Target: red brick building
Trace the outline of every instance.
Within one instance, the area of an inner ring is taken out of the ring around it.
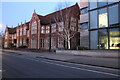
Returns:
[[[52,49],[61,48],[65,48],[67,47],[66,44],[65,40],[59,35],[57,34],[58,32],[62,34],[63,32],[63,27],[64,29],[63,23],[61,20],[59,23],[59,27],[56,23],[54,19],[56,16],[60,19],[61,18],[60,15],[60,11],[62,11],[62,13],[67,14],[66,9],[61,9],[63,10],[57,11],[56,12],[46,15],[47,16],[42,16],[38,14],[34,11],[34,12],[29,22],[24,21],[26,22],[23,25],[22,23],[14,28],[12,28],[6,27],[5,34],[5,38],[4,47],[7,48],[9,43],[10,43],[10,42],[14,44],[14,46],[18,47],[21,46],[27,46],[28,48],[37,49]],[[80,10],[78,5],[77,3],[73,6],[66,8],[70,10],[71,15],[74,20],[73,22],[74,22],[76,26],[75,27],[75,31],[78,32],[78,22],[80,13]],[[78,44],[79,46],[79,33],[77,33],[73,39],[71,39],[71,43],[74,43],[71,45],[71,49],[77,48],[76,47]]]

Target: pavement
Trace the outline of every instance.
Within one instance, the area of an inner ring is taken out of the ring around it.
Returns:
[[[66,54],[57,54],[54,52],[41,52],[43,53],[33,52],[22,51],[12,50],[4,50],[2,51],[8,52],[15,53],[19,55],[30,56],[28,57],[35,58],[41,58],[50,60],[54,60],[59,61],[72,63],[81,64],[89,65],[93,66],[106,67],[107,68],[120,69],[120,65],[119,64],[120,58],[111,58],[101,57],[97,57],[83,56],[70,55]]]

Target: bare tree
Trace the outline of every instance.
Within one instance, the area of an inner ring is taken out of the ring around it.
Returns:
[[[75,34],[76,36],[77,31],[78,27],[77,29],[78,25],[77,27],[77,22],[79,18],[78,19],[79,13],[79,11],[75,10],[74,11],[74,7],[68,7],[67,3],[65,4],[66,8],[64,9],[60,9],[62,8],[61,5],[58,5],[57,9],[58,9],[59,12],[58,12],[54,18],[54,20],[58,27],[61,28],[59,27],[63,28],[63,31],[62,32],[58,31],[57,34],[64,39],[67,43],[68,49],[71,49],[71,39],[74,38]],[[62,21],[62,26],[61,24]]]

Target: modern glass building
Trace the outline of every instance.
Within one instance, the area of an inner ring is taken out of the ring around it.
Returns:
[[[90,49],[120,49],[120,1],[118,0],[119,1],[115,0],[116,1],[112,0],[115,2],[110,2],[106,0],[106,1],[104,0],[104,2],[102,2],[99,0],[95,2],[89,2],[89,41],[90,39],[89,43],[90,43],[89,45]]]

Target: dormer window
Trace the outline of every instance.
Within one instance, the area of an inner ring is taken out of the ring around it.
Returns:
[[[31,34],[36,34],[37,32],[37,22],[35,20],[32,24],[31,30]]]

